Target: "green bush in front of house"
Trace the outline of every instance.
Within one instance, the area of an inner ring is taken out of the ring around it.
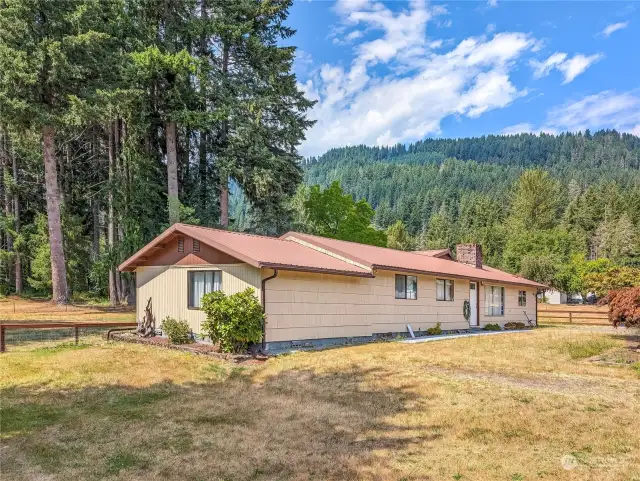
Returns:
[[[170,344],[187,344],[192,342],[191,334],[191,330],[186,320],[177,320],[167,316],[161,323],[161,330],[168,336]]]
[[[442,334],[441,323],[439,322],[438,321],[435,327],[428,328],[426,331],[427,335],[438,335]]]
[[[207,334],[214,343],[219,343],[222,352],[239,352],[247,349],[249,344],[259,342],[262,337],[262,328],[264,320],[264,313],[253,289],[249,288],[242,292],[227,296],[222,291],[214,292],[204,295],[201,302],[201,309],[205,312],[207,319],[202,325],[203,332]]]
[[[494,324],[486,324],[483,328],[483,330],[488,331],[500,331],[501,329],[500,325],[496,323]]]

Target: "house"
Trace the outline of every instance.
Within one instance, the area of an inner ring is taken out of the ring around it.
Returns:
[[[561,304],[580,304],[584,302],[581,293],[568,293],[551,289],[539,294],[539,298],[547,303],[556,305]]]
[[[261,301],[267,317],[264,335],[265,346],[274,348],[295,341],[315,341],[384,335],[390,333],[406,333],[408,324],[417,332],[435,326],[439,321],[443,330],[456,330],[496,323],[537,321],[536,292],[544,285],[483,265],[480,245],[466,244],[457,246],[457,260],[453,259],[449,250],[407,252],[291,232],[275,238],[182,224],[175,224],[119,266],[120,271],[136,272],[137,318],[141,318],[147,301],[151,298],[153,313],[158,322],[167,316],[187,320],[194,332],[199,333],[206,315],[199,309],[201,295],[217,289],[230,294],[253,288]],[[463,315],[464,301],[469,301],[469,320]]]

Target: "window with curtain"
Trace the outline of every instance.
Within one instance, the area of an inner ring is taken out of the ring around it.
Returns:
[[[194,309],[199,309],[201,305],[201,300],[203,295],[212,292],[221,290],[221,271],[188,271],[188,307]]]
[[[447,279],[436,279],[436,300],[443,301],[454,301],[454,281]]]
[[[409,299],[413,300],[417,299],[417,276],[395,275],[395,299]]]
[[[496,286],[485,286],[485,314],[488,316],[504,316],[504,302],[505,294],[504,287]]]
[[[521,307],[526,307],[526,301],[527,303],[526,295],[526,291],[522,290],[520,292],[519,290],[518,301],[518,305]]]

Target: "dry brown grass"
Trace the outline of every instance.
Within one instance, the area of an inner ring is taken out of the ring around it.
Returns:
[[[23,322],[69,321],[80,322],[135,322],[135,309],[127,306],[110,307],[105,305],[73,304],[66,306],[58,306],[46,300],[40,300],[24,299],[16,297],[0,299],[0,321],[14,322],[18,323]]]
[[[623,350],[629,342],[622,335],[588,329],[544,328],[531,333],[470,338],[418,344],[386,343],[283,356],[261,365],[236,366],[196,356],[144,346],[101,342],[77,348],[34,349],[18,348],[0,357],[0,386],[2,398],[2,446],[0,453],[3,480],[51,479],[300,480],[534,480],[640,480],[640,372],[628,366],[600,365],[572,358],[567,346],[596,345]]]

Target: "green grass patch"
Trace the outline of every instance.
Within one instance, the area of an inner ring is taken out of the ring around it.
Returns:
[[[0,438],[6,438],[25,433],[52,425],[61,420],[64,415],[64,410],[51,406],[39,404],[18,404],[11,406],[4,406],[0,408]]]
[[[637,371],[640,376],[640,362],[635,362],[637,363],[632,364],[631,367],[633,370]]]
[[[145,459],[135,455],[133,453],[121,451],[109,456],[106,461],[106,470],[108,474],[119,474],[120,471],[134,468],[139,469],[143,469],[147,467],[148,463]]]
[[[604,338],[596,338],[577,341],[569,341],[564,343],[561,350],[569,355],[573,359],[582,359],[598,355],[618,345],[614,341]]]

